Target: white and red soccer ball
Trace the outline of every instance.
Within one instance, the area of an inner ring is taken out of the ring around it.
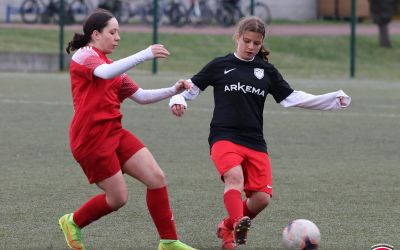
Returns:
[[[320,230],[312,221],[304,219],[297,219],[290,222],[284,229],[282,233],[282,240],[283,246],[285,250],[311,250],[318,249],[321,239]]]

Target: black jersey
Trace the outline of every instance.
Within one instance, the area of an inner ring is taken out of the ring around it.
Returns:
[[[239,59],[233,54],[229,54],[223,57],[216,58],[210,62],[198,73],[190,79],[199,89],[204,90],[209,86],[214,86],[214,101],[215,105],[213,115],[210,126],[210,133],[209,138],[210,148],[217,140],[227,140],[259,151],[263,151],[267,152],[267,147],[263,133],[263,113],[265,101],[268,94],[271,94],[278,104],[293,92],[293,90],[273,65],[263,60],[261,57],[257,56],[251,61],[243,61]]]

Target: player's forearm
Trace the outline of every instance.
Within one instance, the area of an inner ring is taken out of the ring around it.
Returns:
[[[168,98],[171,97],[177,93],[177,90],[175,86],[173,86],[168,88],[154,89],[147,89],[145,90],[140,88],[131,96],[129,98],[134,101],[140,104],[148,104],[157,102]]]
[[[351,98],[341,90],[320,95],[314,95],[301,91],[296,91],[296,90],[280,103],[284,107],[299,107],[308,109],[321,110],[336,110],[344,108],[348,106],[351,102]],[[343,97],[345,101],[340,102],[339,97]]]
[[[177,105],[182,105],[186,108],[187,108],[187,104],[186,100],[190,100],[191,101],[195,99],[201,92],[201,91],[194,83],[193,86],[190,90],[187,90],[177,95],[172,96],[170,100],[169,105],[170,109],[173,105],[179,104]],[[189,79],[188,81],[192,83],[193,82]]]
[[[201,91],[200,90],[191,80],[192,79],[188,79],[187,81],[193,84],[192,88],[181,93],[181,94],[185,99],[186,100],[190,100],[190,101],[195,99],[199,95]]]
[[[151,50],[151,47],[148,47],[148,48],[132,55],[116,61],[109,64],[103,64],[97,67],[94,71],[94,75],[101,78],[106,79],[110,79],[115,77],[127,71],[137,65],[144,62],[144,61],[149,60],[154,58],[154,56]]]

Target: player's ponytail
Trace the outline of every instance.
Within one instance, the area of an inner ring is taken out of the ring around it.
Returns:
[[[68,44],[66,50],[69,55],[71,51],[74,51],[87,45],[91,40],[91,36],[94,30],[101,32],[107,25],[109,20],[115,16],[109,11],[104,9],[97,9],[89,15],[83,25],[83,33],[75,33],[73,38]]]
[[[67,47],[66,50],[66,51],[69,55],[71,51],[74,51],[85,46],[89,43],[91,39],[90,36],[88,36],[84,34],[79,33],[75,33],[73,39],[69,42]]]
[[[244,32],[248,31],[255,32],[261,34],[265,39],[266,31],[266,27],[263,21],[259,17],[255,16],[249,16],[241,19],[237,25],[237,28],[235,33],[233,37],[235,39],[234,40],[238,37],[244,34]],[[271,53],[265,48],[264,44],[256,56],[260,56],[263,60],[268,61],[268,55]]]

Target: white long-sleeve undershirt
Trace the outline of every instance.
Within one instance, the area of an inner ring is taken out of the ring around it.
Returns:
[[[299,107],[308,109],[321,110],[338,110],[349,106],[351,99],[348,95],[341,90],[320,95],[315,95],[311,94],[301,91],[294,90],[287,98],[279,103],[284,107]],[[339,97],[343,97],[344,106],[342,106],[339,100]]]
[[[134,101],[140,104],[148,104],[157,102],[168,98],[176,94],[177,94],[177,90],[175,86],[176,85],[173,86],[168,88],[152,89],[144,89],[140,88],[131,96],[129,98]]]
[[[122,74],[137,65],[144,62],[144,61],[149,60],[154,58],[154,56],[151,50],[151,46],[148,47],[148,48],[141,51],[132,55],[119,60],[113,62],[109,64],[106,63],[102,64],[95,68],[93,74],[98,77],[105,79],[110,79]]]
[[[315,95],[311,94],[301,91],[294,90],[287,98],[280,102],[280,105],[284,107],[299,107],[307,109],[322,110],[336,110],[344,108],[350,105],[351,99],[348,95],[341,90],[320,95]],[[169,103],[170,109],[172,106],[177,104],[182,105],[187,109],[187,104],[186,100],[194,100],[201,92],[199,88],[195,85],[193,85],[193,88],[185,91],[180,94],[172,96]],[[344,106],[342,106],[339,100],[339,97],[343,97]]]

